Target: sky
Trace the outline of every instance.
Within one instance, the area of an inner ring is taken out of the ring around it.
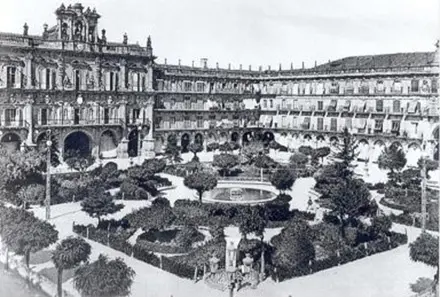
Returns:
[[[254,70],[261,65],[266,70],[269,65],[274,69],[278,69],[280,62],[283,69],[290,68],[291,63],[298,69],[304,60],[305,68],[314,66],[316,60],[318,64],[349,56],[399,52],[434,51],[434,45],[439,35],[439,0],[433,0],[170,0],[85,0],[81,2],[85,7],[95,7],[100,15],[99,30],[106,29],[107,40],[121,42],[124,32],[128,34],[129,43],[138,43],[145,46],[147,35],[151,35],[154,52],[159,63],[163,63],[166,57],[168,64],[176,64],[180,58],[183,65],[200,65],[200,58],[208,58],[208,67],[214,67],[217,61],[221,67],[227,68],[230,62],[232,68],[237,69],[241,63],[246,70],[251,65]],[[29,34],[42,34],[44,22],[51,26],[56,24],[54,10],[60,6],[61,1],[49,0],[0,0],[0,31],[22,33],[23,24],[27,22],[29,26]],[[63,2],[66,6],[76,2]]]

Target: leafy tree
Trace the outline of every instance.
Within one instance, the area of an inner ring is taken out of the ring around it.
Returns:
[[[217,185],[217,179],[215,175],[209,172],[199,171],[185,177],[184,181],[184,185],[189,188],[192,189],[196,190],[199,196],[199,202],[202,203],[202,197],[204,192],[214,189]]]
[[[339,183],[332,185],[329,192],[329,196],[332,210],[338,217],[341,223],[340,225],[341,231],[341,236],[345,239],[345,228],[348,222],[361,215],[363,210],[368,209],[370,202],[370,193],[363,180],[347,178]]]
[[[321,147],[314,150],[313,149],[312,155],[312,159],[319,160],[317,159],[321,159],[321,162],[323,162],[323,158],[329,155],[331,151],[329,147]]]
[[[296,179],[296,174],[294,170],[286,167],[280,167],[275,170],[273,174],[271,175],[270,180],[273,186],[280,191],[280,194],[287,190],[290,190],[294,183]]]
[[[313,149],[311,146],[301,146],[298,148],[298,152],[303,154],[307,156],[312,156],[314,150]]]
[[[188,150],[194,154],[193,161],[198,161],[199,159],[196,154],[202,151],[203,151],[203,146],[199,143],[193,142],[195,143],[191,143],[188,147]]]
[[[166,165],[165,161],[161,159],[150,159],[152,160],[147,160],[140,166],[134,166],[129,168],[127,172],[127,177],[126,182],[131,184],[132,187],[138,187],[142,190],[149,192],[152,196],[156,196],[158,193],[157,186],[156,188],[157,183],[155,179],[155,175],[161,172],[165,169]],[[129,195],[134,195],[134,192],[130,191],[130,193],[125,193]],[[143,191],[138,192],[138,194],[143,196],[144,195]],[[128,190],[128,187],[124,187],[124,190]]]
[[[65,156],[64,160],[65,162],[69,167],[70,168],[80,172],[83,173],[95,162],[95,157],[89,154],[85,155],[83,154],[78,150],[70,150],[65,153]]]
[[[278,276],[282,278],[289,277],[289,271],[295,271],[301,274],[307,274],[309,271],[309,262],[315,260],[315,251],[312,239],[310,227],[305,222],[298,220],[294,220],[282,230],[280,234],[276,236],[272,239],[272,243],[275,247],[275,252],[272,258],[272,261],[278,272]]]
[[[242,151],[242,155],[248,160],[247,163],[252,164],[254,163],[255,158],[256,158],[261,155],[263,155],[267,153],[267,151],[264,146],[263,143],[259,142],[251,142],[251,143],[243,147]]]
[[[260,155],[254,158],[254,166],[256,166],[258,168],[266,169],[278,167],[278,163],[268,156],[266,155]]]
[[[168,142],[164,153],[166,157],[170,160],[171,160],[172,164],[176,163],[180,163],[183,160],[181,156],[181,147],[180,147],[176,144],[178,143]]]
[[[11,152],[4,150],[0,150],[0,190],[3,191],[3,199],[18,205],[21,203],[20,198],[17,202],[17,194],[21,189],[30,185],[44,184],[44,178],[42,174],[46,169],[46,162],[44,157],[37,150],[30,150]]]
[[[50,148],[51,152],[50,158],[51,157],[50,161],[52,166],[55,167],[59,166],[61,164],[60,159],[60,152],[58,148],[58,140],[56,135],[52,134],[51,135],[51,141],[52,143]],[[46,143],[48,139],[48,137],[46,133],[42,136],[41,143],[42,144],[39,148],[39,152],[45,156],[46,156],[47,151],[47,147]]]
[[[245,240],[247,235],[248,234],[253,232],[262,239],[264,234],[264,230],[267,224],[267,220],[264,208],[260,206],[247,206],[240,210],[238,217],[239,230]]]
[[[405,155],[403,151],[399,146],[395,145],[391,145],[389,148],[385,149],[379,157],[378,162],[379,168],[382,169],[390,170],[388,175],[391,181],[395,181],[396,177],[395,173],[403,169],[407,162]]]
[[[30,255],[31,254],[46,248],[57,241],[58,237],[58,231],[50,224],[35,217],[30,213],[22,210],[15,213],[20,220],[14,221],[15,225],[9,224],[2,237],[4,236],[4,242],[16,253],[20,255],[24,255],[26,266],[29,267]]]
[[[207,149],[208,153],[210,151],[214,151],[220,148],[218,147],[220,146],[219,143],[215,142],[211,142],[213,143],[209,143],[207,146]]]
[[[113,200],[110,194],[106,193],[104,189],[98,187],[89,193],[90,196],[84,199],[81,203],[82,211],[86,212],[89,216],[93,218],[97,218],[99,224],[101,221],[101,217],[104,216],[115,213],[121,210],[125,206],[122,204],[116,204]]]
[[[157,203],[149,207],[145,207],[128,214],[125,218],[133,228],[142,228],[147,230],[152,229],[162,230],[172,224],[176,217],[172,211],[170,204],[166,205],[162,203]]]
[[[129,296],[135,273],[133,269],[126,265],[120,257],[110,261],[107,256],[100,254],[96,261],[82,266],[76,270],[74,278],[74,286],[80,293],[82,297],[122,297]]]
[[[217,167],[219,168],[222,174],[222,176],[228,176],[231,169],[233,169],[235,166],[239,165],[239,160],[237,155],[227,154],[222,154],[218,155],[214,155],[212,166]]]
[[[373,236],[377,237],[381,234],[387,234],[390,230],[392,226],[392,222],[389,216],[377,216],[373,218],[372,222],[371,229]]]
[[[348,128],[344,128],[342,145],[339,147],[339,151],[336,153],[335,157],[340,165],[339,169],[341,169],[340,173],[342,178],[352,178],[355,165],[352,164],[356,159],[358,155],[357,149],[358,147],[355,137],[349,133]]]
[[[17,197],[21,203],[23,208],[25,209],[28,203],[38,203],[42,202],[45,198],[45,188],[43,185],[39,184],[30,184],[27,186],[25,186],[20,189],[17,194]]]
[[[439,260],[438,256],[439,252],[439,247],[438,238],[425,232],[420,235],[416,240],[409,245],[410,249],[410,257],[413,261],[417,262],[421,262],[429,266],[433,267],[437,267],[437,272],[434,279],[435,286],[439,281]]]
[[[290,163],[296,168],[305,168],[307,163],[309,162],[309,158],[304,154],[299,152],[291,155],[290,159]]]
[[[438,169],[439,165],[439,162],[437,161],[426,158],[425,159],[421,157],[418,161],[417,164],[420,169],[424,168],[423,167],[423,163],[425,162],[425,166],[427,175],[428,178],[429,176],[429,172],[434,170]]]
[[[63,270],[68,269],[72,269],[77,267],[83,262],[87,262],[89,258],[91,251],[91,246],[83,239],[79,237],[69,237],[65,239],[58,243],[55,249],[52,253],[52,260],[57,270],[57,287],[58,297],[62,297],[62,282]]]

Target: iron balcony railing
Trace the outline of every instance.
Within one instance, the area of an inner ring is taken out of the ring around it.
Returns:
[[[62,118],[64,119],[55,119],[41,120],[36,124],[39,126],[72,126],[79,125],[77,126],[105,125],[124,125],[124,121],[123,120],[119,118],[97,119],[90,119],[70,118],[66,119]]]
[[[0,127],[3,128],[12,128],[10,129],[19,128],[26,128],[30,126],[28,122],[25,120],[9,120],[1,119],[0,122]]]

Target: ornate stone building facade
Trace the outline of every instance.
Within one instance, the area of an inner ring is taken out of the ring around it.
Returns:
[[[438,159],[439,112],[438,107],[438,52],[396,54],[350,57],[305,69],[273,70],[231,69],[209,68],[207,60],[203,58],[199,67],[156,63],[149,36],[145,47],[129,43],[125,34],[119,44],[107,41],[104,30],[98,31],[99,13],[77,4],[67,7],[61,6],[55,11],[57,24],[50,28],[45,24],[41,36],[30,36],[26,24],[22,34],[0,33],[0,142],[8,149],[17,149],[21,146],[43,146],[48,129],[62,153],[72,149],[104,158],[124,158],[140,154],[150,157],[163,150],[169,139],[176,138],[184,151],[191,142],[199,142],[205,146],[211,142],[237,141],[241,144],[260,137],[275,140],[292,149],[303,145],[330,146],[339,142],[345,126],[359,139],[360,158],[375,161],[383,148],[394,143],[416,158],[423,151]]]

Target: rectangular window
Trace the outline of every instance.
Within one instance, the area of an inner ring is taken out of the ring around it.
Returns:
[[[141,91],[141,86],[140,88],[141,83],[140,74],[138,73],[136,74],[137,78],[137,91]]]
[[[75,108],[74,111],[74,125],[78,125],[80,121],[80,110],[79,108]]]
[[[156,129],[160,129],[161,127],[162,118],[160,117],[156,117],[155,120],[155,127]]]
[[[383,130],[383,120],[375,120],[375,129],[374,127],[375,132],[382,132]]]
[[[198,82],[196,85],[197,92],[204,92],[205,90],[205,84],[202,82]]]
[[[399,100],[394,100],[393,103],[393,112],[396,113],[400,113],[401,111],[401,105]]]
[[[47,125],[47,117],[48,113],[46,108],[42,108],[41,111],[41,125]]]
[[[190,82],[184,82],[184,91],[191,91],[192,89],[192,83]]]
[[[392,121],[392,132],[399,132],[400,130],[400,121]]]
[[[50,69],[45,69],[45,80],[46,84],[45,85],[45,89],[48,90],[50,89],[50,80],[51,78],[50,73]]]
[[[331,118],[330,125],[330,130],[332,131],[336,131],[337,129],[337,119],[335,118]]]
[[[16,109],[6,109],[5,112],[5,126],[10,126],[15,123],[16,115]]]
[[[56,71],[54,71],[56,70],[52,71],[51,84],[51,88],[52,90],[56,89]]]
[[[175,117],[171,117],[170,120],[170,126],[171,128],[175,128],[175,124],[176,120]]]
[[[190,116],[189,118],[189,116],[185,116],[184,119],[184,128],[191,128]]]
[[[330,90],[330,94],[338,94],[339,92],[339,84],[336,82],[332,82],[331,85]]]
[[[7,88],[11,88],[15,87],[16,77],[16,67],[7,67]]]
[[[199,128],[203,128],[203,116],[197,116],[197,127]]]
[[[318,105],[317,110],[323,110],[323,101],[318,101]]]
[[[376,93],[384,93],[385,91],[385,89],[384,82],[380,80],[378,82],[377,80],[376,89]]]
[[[75,70],[75,90],[78,90],[76,91],[80,90],[80,82],[81,84],[80,80],[81,76],[80,78],[80,72],[79,70]]]
[[[438,79],[434,78],[436,79],[432,79],[431,82],[431,92],[433,93],[437,93],[438,91]]]
[[[411,92],[419,92],[419,80],[413,79],[411,82]]]
[[[263,108],[267,108],[267,100],[263,100]]]
[[[269,108],[273,108],[273,101],[271,98],[269,101]]]
[[[368,82],[363,82],[361,83],[360,92],[362,94],[369,94],[369,86]]]
[[[139,117],[140,113],[140,109],[132,109],[132,123],[136,123],[136,122]]]
[[[383,101],[382,99],[378,99],[377,101],[376,99],[376,111],[379,112],[383,112]]]
[[[117,73],[115,73],[115,80],[113,89],[114,91],[118,91],[119,81],[119,74]]]
[[[304,120],[302,127],[303,125],[303,129],[310,129],[310,121],[311,121],[310,117],[305,117]]]
[[[110,109],[108,108],[104,108],[104,124],[108,124],[110,120]]]
[[[318,118],[317,121],[317,129],[319,130],[323,130],[323,118]]]
[[[185,109],[190,110],[191,108],[191,100],[189,98],[185,98]]]

